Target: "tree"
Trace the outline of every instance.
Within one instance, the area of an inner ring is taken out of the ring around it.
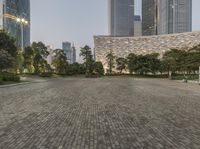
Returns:
[[[65,52],[64,54],[64,50],[60,49],[56,49],[54,52],[54,55],[52,65],[55,67],[56,73],[61,74],[63,75],[67,73],[66,71],[68,66],[67,58]]]
[[[16,62],[15,66],[17,74],[18,73],[23,73],[24,67],[23,68],[24,60],[23,53],[21,49],[18,49],[16,58]]]
[[[79,74],[86,74],[86,69],[84,65],[85,64],[79,64]]]
[[[175,72],[180,71],[184,64],[183,60],[185,59],[185,51],[176,49],[171,49],[171,50],[166,52],[163,56],[163,59],[167,65],[168,69],[168,71],[172,71],[172,73],[177,73]]]
[[[126,69],[127,60],[124,58],[120,57],[116,59],[117,68],[116,69],[120,71],[121,74],[123,70]]]
[[[148,73],[151,72],[149,65],[149,59],[148,55],[138,55],[136,60],[135,71],[137,74],[143,75]]]
[[[110,52],[106,55],[106,59],[108,64],[109,69],[109,73],[112,74],[112,69],[114,68],[115,60],[116,56],[115,58],[113,51],[111,49]]]
[[[134,70],[135,71],[137,59],[137,55],[133,54],[135,53],[130,53],[127,57],[127,63],[130,74],[133,74]]]
[[[150,66],[148,66],[151,73],[155,75],[158,71],[159,73],[160,65],[161,63],[159,57],[158,59],[159,55],[158,53],[151,53],[153,54],[149,54],[145,55],[148,61],[148,65]]]
[[[14,58],[16,58],[17,54],[17,48],[15,44],[15,39],[9,36],[9,35],[2,31],[0,31],[0,49],[2,49],[8,52],[10,55],[11,56]]]
[[[32,48],[34,52],[33,65],[35,69],[35,73],[37,74],[42,72],[43,71],[42,68],[45,63],[44,64],[45,60],[49,54],[49,51],[48,53],[47,48],[44,43],[40,42],[36,43],[37,42],[33,42],[32,47]]]
[[[10,37],[9,35],[2,31],[0,31],[0,66],[1,64],[0,69],[1,72],[3,69],[7,69],[14,68],[17,61],[17,47],[16,47],[14,38]]]
[[[0,72],[1,72],[5,69],[13,68],[15,60],[11,55],[12,54],[7,53],[9,52],[2,49],[0,49]]]
[[[94,67],[94,71],[100,76],[104,75],[104,71],[103,64],[100,62],[95,62]]]
[[[194,72],[198,71],[200,64],[200,44],[190,49],[189,50],[187,56],[187,63],[188,61],[187,66],[188,71],[194,71]]]
[[[158,69],[161,74],[161,76],[164,72],[168,72],[168,68],[166,63],[162,58],[160,61],[159,68],[160,69]]]
[[[34,52],[32,48],[33,47],[25,47],[24,52],[23,50],[24,64],[25,71],[26,69],[28,73],[33,73],[34,72],[33,69],[33,64]]]
[[[91,50],[91,48],[90,47],[86,45],[86,46],[81,48],[81,51],[80,56],[82,56],[84,61],[84,63],[86,70],[86,75],[92,75],[94,68],[94,63],[93,56]]]

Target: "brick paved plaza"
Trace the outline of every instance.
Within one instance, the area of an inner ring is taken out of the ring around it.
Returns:
[[[200,149],[200,87],[196,84],[187,84],[156,79],[111,78],[89,79],[81,78],[62,78],[58,79],[54,79],[43,82],[42,81],[24,85],[0,88],[0,149]]]

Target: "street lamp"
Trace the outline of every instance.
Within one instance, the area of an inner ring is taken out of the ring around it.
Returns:
[[[28,21],[23,18],[17,18],[16,20],[19,24],[20,22],[21,30],[21,47],[23,51],[24,49],[24,25],[28,25]]]

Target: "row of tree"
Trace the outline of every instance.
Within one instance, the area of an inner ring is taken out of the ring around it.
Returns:
[[[41,74],[48,73],[54,73],[62,75],[85,74],[88,76],[95,74],[99,75],[103,75],[104,71],[103,66],[101,62],[95,62],[92,55],[91,48],[88,46],[81,48],[81,53],[79,55],[83,57],[84,63],[82,64],[77,63],[71,64],[69,64],[65,53],[62,49],[58,49],[54,50],[52,60],[52,64],[48,64],[47,62],[47,58],[49,54],[47,46],[44,43],[40,42],[33,42],[32,45],[22,50],[17,48],[15,45],[15,40],[4,32],[0,32],[0,72],[3,71],[15,72],[22,73]]]
[[[103,66],[101,62],[95,62],[90,47],[88,46],[83,47],[80,54],[83,58],[84,62],[83,64],[73,63],[75,64],[69,64],[66,55],[62,49],[56,49],[54,52],[52,65],[48,64],[46,60],[49,54],[48,50],[44,43],[40,42],[33,42],[30,47],[26,47],[23,51],[15,46],[15,40],[4,32],[0,32],[0,72],[4,70],[23,73],[33,73],[37,74],[46,73],[55,73],[63,75],[84,74],[90,76],[95,74],[99,75],[103,75],[104,71]],[[169,72],[176,73],[184,73],[193,74],[197,73],[200,65],[200,44],[188,50],[181,50],[173,49],[167,52],[161,56],[157,53],[148,54],[144,55],[138,55],[131,53],[125,58],[115,56],[112,50],[106,56],[108,67],[107,73],[111,74],[115,68],[117,70],[121,73],[125,70],[130,72],[130,74],[136,73],[141,75],[146,74],[169,74]]]
[[[166,52],[162,57],[157,53],[148,54],[144,55],[137,55],[133,53],[130,53],[126,58],[120,57],[115,56],[112,50],[106,56],[108,67],[107,73],[112,73],[113,69],[115,69],[119,71],[119,73],[122,73],[124,69],[125,70],[130,72],[130,74],[134,74],[133,73],[142,75],[147,74],[152,74],[154,75],[159,73],[160,74],[168,74],[171,72],[175,74],[175,73],[188,74],[194,74],[198,73],[199,68],[200,64],[200,45],[198,45],[188,50],[184,50],[170,49],[172,50]]]

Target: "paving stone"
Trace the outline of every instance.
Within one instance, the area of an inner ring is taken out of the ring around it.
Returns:
[[[4,88],[0,88],[0,149],[132,149],[160,149],[164,148],[169,149],[196,149],[200,148],[200,86],[193,84],[186,84],[160,79],[143,79],[123,78],[118,77],[114,78],[93,79],[75,78],[62,78],[36,83]]]

